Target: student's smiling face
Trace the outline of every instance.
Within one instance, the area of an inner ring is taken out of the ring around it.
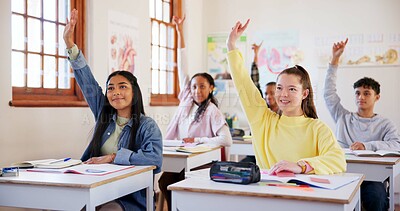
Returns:
[[[210,85],[210,84],[206,78],[201,76],[197,76],[193,78],[190,83],[190,87],[192,96],[196,104],[200,104],[207,99],[209,95],[212,91],[214,87],[215,86]]]
[[[278,77],[277,84],[275,95],[279,108],[280,108],[285,116],[298,116],[303,115],[303,111],[301,106],[302,102],[308,95],[308,89],[304,91],[300,82],[300,77],[292,74],[283,74]]]
[[[128,79],[121,75],[116,75],[111,78],[107,86],[107,97],[112,107],[116,109],[118,113],[119,116],[126,117],[130,117],[132,102],[133,96],[133,92],[132,85],[129,81]]]

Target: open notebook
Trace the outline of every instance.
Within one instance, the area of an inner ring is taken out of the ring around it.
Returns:
[[[41,160],[25,161],[11,164],[11,166],[15,167],[24,168],[42,168],[55,169],[59,169],[68,167],[80,164],[83,162],[81,160],[73,159],[69,159],[65,161],[62,159],[43,159],[45,160]]]
[[[327,189],[334,190],[339,188],[359,179],[359,176],[351,176],[329,175],[320,175],[294,174],[294,176],[285,177],[281,177],[274,175],[269,175],[267,171],[261,171],[261,178],[260,182],[275,183],[290,183],[300,185],[308,185],[312,187],[322,188]]]
[[[87,175],[95,175],[100,176],[105,175],[116,172],[135,167],[132,165],[127,166],[123,165],[107,164],[81,164],[74,166],[70,167],[61,169],[51,169],[37,168],[29,169],[26,171],[30,172],[34,172],[55,173],[69,173]]]
[[[343,149],[346,155],[347,154],[351,154],[362,157],[400,157],[400,151],[379,150],[375,151],[369,150],[351,150],[347,148],[345,149]]]
[[[187,145],[180,147],[179,147],[175,150],[179,152],[194,153],[200,153],[210,151],[216,147],[217,146],[205,144],[201,144],[199,145]]]

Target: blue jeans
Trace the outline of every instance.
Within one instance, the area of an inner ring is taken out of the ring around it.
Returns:
[[[368,211],[387,211],[389,207],[389,200],[384,183],[381,182],[365,181],[361,184],[361,198],[362,206]]]

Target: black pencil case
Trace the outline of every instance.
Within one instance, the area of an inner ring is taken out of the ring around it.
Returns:
[[[222,182],[240,184],[246,184],[255,183],[260,181],[260,172],[259,167],[255,164],[251,162],[238,162],[220,161],[213,164],[210,169],[210,176],[211,180],[218,182]]]

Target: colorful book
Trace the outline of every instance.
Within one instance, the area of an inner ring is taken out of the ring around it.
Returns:
[[[275,184],[300,185],[308,185],[312,187],[327,189],[334,190],[339,188],[359,179],[359,177],[355,176],[351,176],[329,175],[322,175],[294,174],[294,176],[285,176],[269,175],[267,171],[261,171],[261,182]]]

